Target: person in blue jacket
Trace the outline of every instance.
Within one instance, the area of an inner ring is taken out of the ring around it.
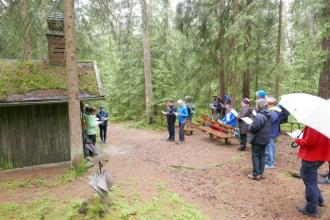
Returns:
[[[225,109],[226,107],[226,113],[222,120],[220,121],[223,123],[232,127],[236,127],[238,123],[237,122],[236,116],[235,115],[232,110],[232,106],[230,104],[226,104]]]
[[[179,127],[179,140],[178,144],[180,144],[184,143],[185,139],[185,137],[184,128],[187,120],[188,114],[188,110],[183,100],[178,100],[177,103],[179,105],[179,109],[177,115],[178,113]]]

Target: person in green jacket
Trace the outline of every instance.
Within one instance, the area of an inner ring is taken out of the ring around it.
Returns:
[[[87,108],[84,113],[83,116],[85,123],[85,131],[88,137],[89,137],[95,147],[96,139],[97,127],[99,123],[98,122],[96,116],[95,116],[97,111],[96,108],[92,107],[91,108]]]

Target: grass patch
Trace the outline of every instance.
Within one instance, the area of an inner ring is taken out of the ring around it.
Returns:
[[[87,172],[86,161],[87,160],[81,160],[80,164],[78,166],[70,168],[67,172],[53,179],[48,179],[42,176],[38,176],[33,179],[29,180],[24,178],[20,179],[10,179],[0,182],[0,189],[7,190],[15,189],[20,188],[31,188],[37,186],[49,187],[50,188],[55,187],[64,183],[66,183],[74,181],[81,176]]]
[[[200,209],[195,206],[188,203],[174,193],[168,191],[166,185],[162,183],[156,185],[157,191],[156,195],[148,200],[144,201],[140,198],[138,192],[130,187],[130,191],[127,193],[127,187],[123,186],[115,187],[111,193],[110,191],[110,199],[111,209],[110,213],[106,218],[111,220],[118,219],[126,220],[131,219],[180,219],[195,220],[210,219],[200,211]]]
[[[65,174],[60,177],[61,182],[71,182],[75,180],[79,177],[86,173],[88,169],[86,165],[87,161],[84,159],[82,160],[81,160],[79,164],[76,166],[71,167]]]
[[[73,219],[84,219],[131,220],[155,219],[199,220],[210,219],[201,212],[199,208],[186,202],[176,194],[169,191],[164,183],[160,183],[155,186],[157,193],[151,198],[147,200],[142,200],[138,192],[136,185],[128,183],[113,188],[109,195],[110,208],[103,205],[97,195],[93,198],[88,200],[73,200],[69,201],[52,198],[41,198],[21,203],[14,203],[8,202],[4,203],[0,203],[0,219],[6,220],[13,219]]]
[[[8,180],[7,180],[0,182],[0,189],[7,189],[22,188],[26,188],[31,187],[31,182],[29,180],[25,179],[16,179],[14,180],[10,179]]]
[[[45,198],[33,200],[28,203],[0,203],[0,219],[6,220],[13,219],[21,220],[26,219],[70,219],[66,215],[71,207],[68,207],[64,201],[59,202],[53,199]]]

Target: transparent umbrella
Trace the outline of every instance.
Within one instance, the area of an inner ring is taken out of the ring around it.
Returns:
[[[302,93],[292,93],[294,94],[289,94],[281,96],[281,100],[279,104],[283,106],[286,109],[296,118],[298,122],[306,125],[316,130],[329,138],[330,138],[330,101],[319,97],[308,94]]]

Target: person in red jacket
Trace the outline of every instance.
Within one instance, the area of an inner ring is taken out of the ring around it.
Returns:
[[[298,207],[298,211],[305,215],[316,217],[320,217],[318,210],[317,211],[318,206],[324,206],[324,201],[318,185],[317,176],[318,178],[318,168],[325,162],[330,160],[330,139],[324,135],[313,129],[307,126],[306,125],[302,139],[295,139],[296,144],[300,145],[298,156],[302,161],[300,172],[302,178],[305,186],[305,197],[307,202],[305,207],[299,208]]]

